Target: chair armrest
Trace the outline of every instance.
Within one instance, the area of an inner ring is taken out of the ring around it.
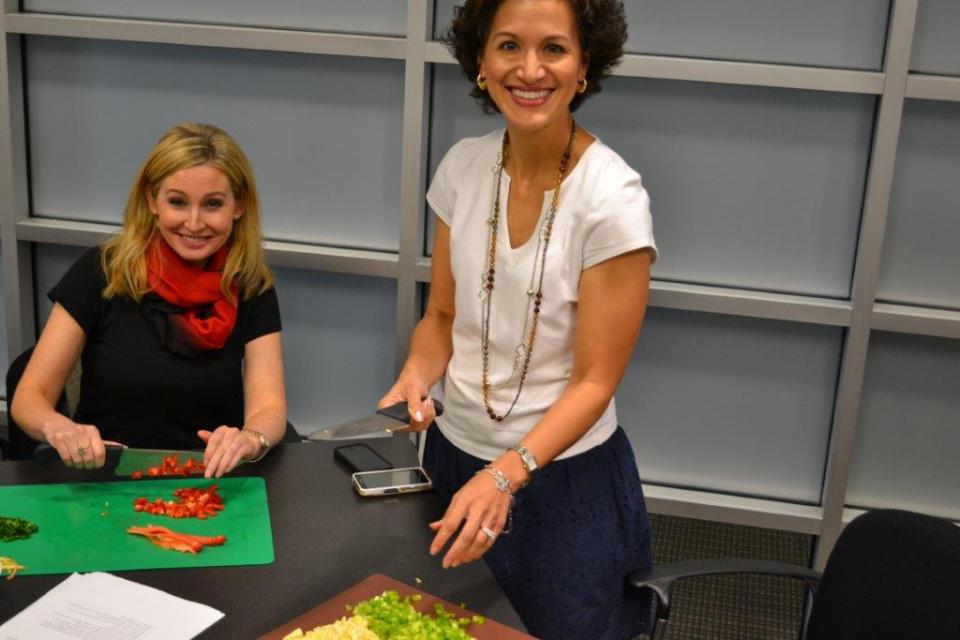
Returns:
[[[820,572],[801,566],[772,561],[749,559],[708,559],[706,560],[692,560],[656,565],[651,568],[634,572],[627,577],[627,584],[638,589],[649,589],[656,594],[657,599],[656,620],[668,621],[670,609],[670,592],[674,581],[685,578],[710,575],[749,573],[791,577],[803,580],[815,596],[821,577]]]

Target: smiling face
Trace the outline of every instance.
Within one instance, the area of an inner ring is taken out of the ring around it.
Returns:
[[[237,202],[227,176],[219,169],[210,165],[199,165],[180,170],[162,179],[155,196],[149,188],[146,195],[151,211],[155,214],[160,235],[182,259],[197,266],[203,266],[209,258],[229,240],[235,220],[242,216],[242,206]]]
[[[505,118],[509,127],[516,131],[539,131],[552,125],[566,126],[570,103],[576,93],[579,80],[584,77],[587,69],[587,60],[581,48],[574,14],[567,0],[505,0],[496,11],[480,60],[480,73],[486,80],[488,93]]]

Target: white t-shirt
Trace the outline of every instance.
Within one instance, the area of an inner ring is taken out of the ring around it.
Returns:
[[[582,270],[624,253],[649,246],[656,254],[648,196],[637,173],[598,139],[589,146],[562,184],[544,269],[543,294],[536,341],[523,389],[511,414],[501,422],[492,421],[486,413],[481,392],[481,279],[484,272],[496,177],[493,170],[503,138],[503,129],[478,138],[467,138],[454,145],[441,162],[426,197],[435,214],[450,227],[451,270],[455,283],[455,318],[453,326],[453,355],[443,380],[434,391],[444,402],[445,413],[436,420],[441,431],[454,445],[469,454],[488,461],[497,458],[530,431],[566,388],[572,369],[579,281]],[[539,225],[525,244],[510,248],[507,207],[510,179],[504,171],[501,188],[501,218],[497,238],[495,280],[489,321],[490,383],[495,387],[512,377],[515,348],[525,340],[525,321],[532,313],[527,294],[536,257],[539,231],[551,203],[552,191],[545,192]],[[580,440],[556,458],[577,455],[605,441],[618,426],[613,399],[600,418]],[[518,374],[507,387],[491,392],[491,404],[496,412],[503,415],[516,394]]]

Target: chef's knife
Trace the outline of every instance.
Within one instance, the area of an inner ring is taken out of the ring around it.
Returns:
[[[379,410],[374,414],[321,429],[309,434],[308,439],[316,441],[343,440],[356,438],[373,437],[391,435],[396,431],[406,428],[409,424],[410,418],[408,407],[404,401]],[[442,415],[444,410],[442,403],[438,400],[432,399],[436,416]]]
[[[157,467],[161,465],[164,459],[170,456],[178,456],[178,465],[182,466],[192,458],[202,463],[203,451],[198,451],[128,448],[121,445],[111,444],[105,444],[106,452],[105,468],[109,469],[114,468],[117,476],[129,476],[138,471],[142,472],[144,476],[148,475],[147,470],[151,467]],[[41,462],[60,461],[60,456],[56,449],[45,443],[41,443],[34,451],[34,459]]]

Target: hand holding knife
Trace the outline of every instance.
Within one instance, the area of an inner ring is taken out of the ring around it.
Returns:
[[[379,410],[375,413],[365,417],[341,423],[315,431],[307,437],[311,440],[339,440],[390,435],[403,432],[410,424],[410,416],[407,402],[400,402]],[[443,415],[444,407],[440,401],[431,398],[437,416]]]

